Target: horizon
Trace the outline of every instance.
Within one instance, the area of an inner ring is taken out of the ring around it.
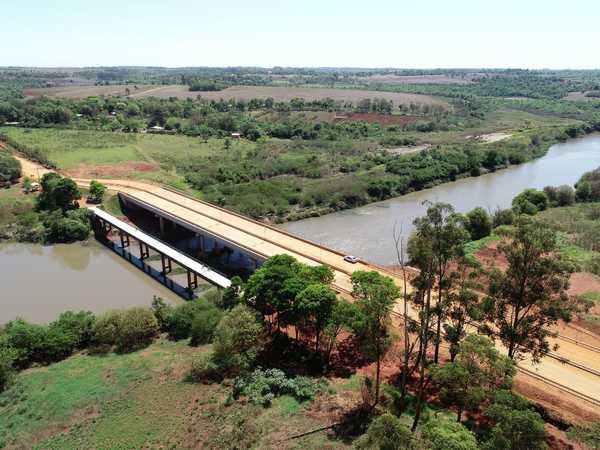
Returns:
[[[501,9],[472,0],[464,0],[450,4],[436,0],[425,5],[401,5],[391,0],[380,0],[367,4],[347,4],[339,0],[333,0],[324,5],[314,0],[308,0],[299,5],[266,0],[250,5],[237,0],[224,4],[206,6],[187,0],[176,0],[167,7],[156,1],[135,0],[125,3],[109,0],[101,4],[83,5],[73,0],[60,0],[51,4],[40,0],[34,0],[26,10],[16,4],[5,5],[3,13],[7,19],[0,30],[0,38],[4,43],[19,42],[0,49],[2,66],[44,68],[116,67],[280,67],[383,68],[404,67],[427,70],[433,68],[517,68],[539,70],[598,70],[598,63],[593,57],[600,34],[597,24],[600,17],[600,4],[591,0],[573,0],[567,9],[560,0],[520,2],[516,0],[504,1]]]

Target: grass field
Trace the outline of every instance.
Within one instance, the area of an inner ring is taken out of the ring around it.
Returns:
[[[4,133],[17,140],[22,144],[39,149],[62,170],[72,176],[98,178],[121,177],[145,179],[162,182],[179,187],[183,187],[181,178],[171,170],[179,162],[194,157],[212,155],[223,149],[223,141],[211,140],[204,142],[199,139],[183,136],[173,136],[149,134],[133,134],[117,132],[89,131],[58,129],[25,129],[4,127],[0,129]]]
[[[160,340],[143,351],[123,355],[111,354],[103,356],[78,355],[50,366],[31,369],[19,375],[15,385],[0,395],[0,447],[59,449],[102,448],[189,448],[203,446],[207,448],[270,448],[270,443],[296,433],[313,429],[323,425],[325,419],[314,413],[307,413],[308,404],[303,404],[290,397],[277,398],[270,409],[237,402],[227,407],[225,400],[230,391],[227,386],[194,384],[186,381],[186,374],[193,354],[206,350],[192,348],[183,343]],[[320,448],[325,444],[329,448],[349,448],[342,441],[332,440],[322,433],[285,444],[282,448]]]
[[[246,400],[230,401],[231,383],[213,384],[199,384],[188,381],[187,376],[193,356],[208,350],[208,346],[192,348],[185,341],[175,342],[162,338],[146,348],[133,353],[99,355],[79,354],[49,366],[33,368],[20,373],[12,386],[0,395],[0,448],[64,449],[197,448],[350,449],[355,435],[345,430],[317,432],[293,439],[288,438],[338,422],[345,414],[360,404],[363,375],[331,380],[329,388],[312,401],[300,402],[289,396],[276,397],[269,408],[254,405]],[[424,419],[434,416],[454,422],[455,414],[440,407],[425,404]],[[397,394],[397,389],[383,383],[383,390],[392,400]],[[408,425],[413,420],[410,408],[400,419]],[[395,408],[390,400],[389,408]]]

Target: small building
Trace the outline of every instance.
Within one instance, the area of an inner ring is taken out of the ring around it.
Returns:
[[[231,137],[235,139],[240,139],[241,137],[241,133],[237,132],[233,132],[235,133],[231,133]]]
[[[10,122],[5,122],[4,125],[9,126],[17,126],[21,123],[20,122],[14,121]]]

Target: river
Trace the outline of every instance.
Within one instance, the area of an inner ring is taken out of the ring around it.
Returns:
[[[426,209],[422,202],[427,200],[451,203],[458,212],[466,212],[480,205],[490,211],[497,209],[509,207],[514,196],[527,188],[542,188],[548,185],[573,185],[582,174],[600,166],[600,135],[595,134],[553,145],[545,156],[527,163],[477,177],[463,179],[399,197],[353,209],[285,224],[281,227],[291,232],[341,251],[358,256],[375,263],[389,265],[397,263],[393,237],[394,226],[401,228],[404,235],[408,236],[413,228],[412,223],[415,218],[423,215]]]
[[[83,244],[61,244],[50,246],[44,246],[33,244],[11,243],[0,244],[0,325],[19,316],[30,321],[41,323],[52,321],[62,312],[68,310],[88,310],[96,313],[115,308],[149,305],[154,295],[158,295],[173,304],[183,301],[178,296],[131,264],[95,241],[91,241]]]
[[[527,187],[541,188],[546,185],[574,184],[584,172],[600,166],[600,135],[593,135],[552,146],[547,155],[537,160],[480,177],[464,179],[400,197],[354,209],[283,225],[286,229],[307,238],[380,264],[392,264],[396,263],[392,235],[395,222],[402,225],[404,234],[409,235],[414,218],[423,215],[425,208],[421,203],[426,200],[449,202],[461,213],[480,205],[493,211],[496,207],[508,207],[513,197]],[[34,322],[52,322],[64,310],[89,310],[97,313],[113,308],[148,305],[155,294],[174,304],[183,301],[171,291],[111,251],[92,240],[84,244],[44,246],[31,244],[9,243],[0,244],[0,325],[18,316]]]

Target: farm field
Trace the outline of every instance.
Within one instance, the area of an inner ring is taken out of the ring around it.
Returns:
[[[307,88],[293,87],[253,86],[233,86],[221,91],[206,92],[200,91],[189,91],[188,85],[139,85],[137,91],[133,85],[112,85],[110,86],[84,86],[50,88],[25,89],[25,95],[32,97],[49,96],[71,98],[84,98],[89,96],[106,95],[125,95],[125,89],[129,88],[131,93],[129,97],[133,98],[148,97],[152,96],[160,98],[176,97],[181,98],[195,98],[200,97],[211,100],[227,99],[235,99],[248,100],[254,98],[272,98],[276,101],[288,101],[294,98],[302,98],[308,101],[319,100],[327,97],[340,101],[356,102],[367,98],[372,99],[383,98],[393,101],[395,105],[425,104],[449,107],[446,101],[429,96],[416,94],[370,91],[350,89]]]
[[[469,84],[476,74],[465,74],[459,77],[455,77],[443,74],[411,75],[406,75],[378,74],[365,77],[357,77],[358,80],[370,83],[408,84]]]
[[[80,85],[76,86],[67,86],[43,88],[33,88],[24,90],[24,96],[32,98],[38,98],[42,96],[68,98],[85,98],[91,96],[124,96],[127,94],[126,89],[129,89],[132,94],[138,95],[144,92],[148,92],[157,87],[156,85],[127,85],[89,86]]]

